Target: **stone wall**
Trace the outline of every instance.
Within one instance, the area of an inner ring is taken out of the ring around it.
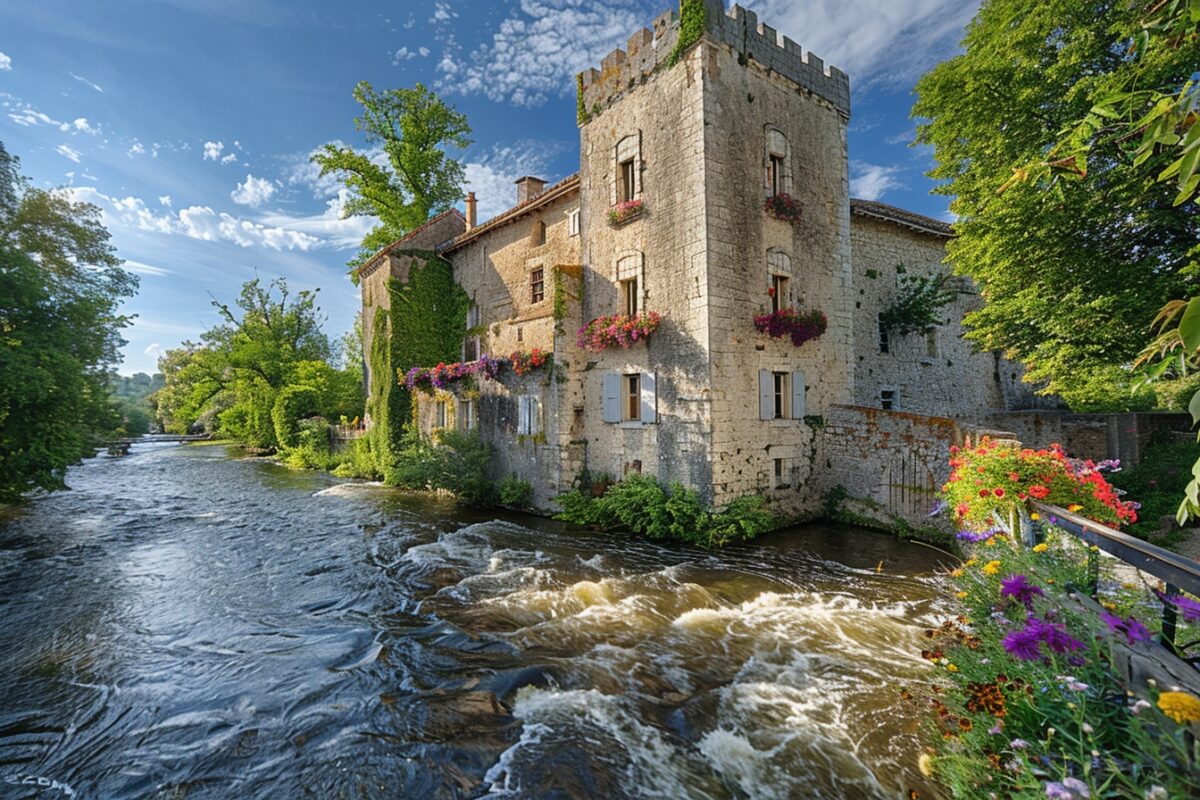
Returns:
[[[589,471],[619,477],[632,470],[652,474],[664,482],[679,481],[708,497],[711,491],[705,187],[703,143],[705,122],[700,59],[689,59],[620,94],[607,111],[581,127],[581,205],[584,236],[582,320],[625,311],[618,281],[624,275],[639,279],[639,307],[663,314],[661,328],[648,342],[598,353],[579,352],[569,340],[567,360],[580,366],[580,384],[570,403],[578,419]],[[656,383],[647,400],[657,411],[657,421],[605,422],[602,417],[605,375],[646,375]],[[635,190],[645,209],[642,215],[617,226],[609,225],[606,213],[616,200],[619,155],[636,159]]]
[[[998,412],[987,415],[989,424],[1012,431],[1027,447],[1042,448],[1052,443],[1061,444],[1069,456],[1096,460],[1117,459],[1130,466],[1138,462],[1146,446],[1154,435],[1161,432],[1173,432],[1188,436],[1193,429],[1190,414],[1162,412],[1109,414],[1077,414],[1068,412],[1038,410],[1034,411]]]
[[[815,509],[820,495],[811,490],[818,468],[815,457],[817,419],[835,404],[850,402],[852,328],[846,117],[841,108],[753,60],[740,64],[741,52],[731,46],[706,44],[691,58],[703,62],[705,82],[705,165],[708,241],[708,315],[711,334],[714,500],[719,503],[750,493],[764,494],[781,513],[807,513]],[[771,274],[788,278],[786,296],[775,298],[781,306],[821,310],[829,321],[824,335],[797,348],[788,338],[774,339],[754,329],[754,316],[772,311]],[[760,418],[760,376],[786,372],[791,383],[804,382],[803,409],[794,400],[785,420]],[[799,226],[776,218],[763,208],[772,190],[765,182],[770,144],[781,152],[785,187],[803,210]]]

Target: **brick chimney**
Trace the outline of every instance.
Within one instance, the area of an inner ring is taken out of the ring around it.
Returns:
[[[531,176],[526,176],[516,180],[517,188],[517,204],[519,205],[539,195],[544,189],[546,182],[539,178]]]
[[[465,206],[466,230],[470,230],[477,226],[477,202],[474,191],[470,191],[465,198]]]

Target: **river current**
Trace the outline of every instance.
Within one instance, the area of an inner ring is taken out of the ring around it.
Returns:
[[[168,798],[898,798],[923,787],[917,770],[919,711],[900,697],[902,684],[929,678],[920,656],[922,631],[939,620],[938,552],[846,525],[805,525],[716,553],[619,535],[582,533],[533,517],[467,511],[450,501],[290,470],[213,445],[148,444],[123,457],[98,457],[70,470],[67,490],[0,514],[0,798]]]

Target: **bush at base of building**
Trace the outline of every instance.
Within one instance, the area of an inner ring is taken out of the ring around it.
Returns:
[[[674,482],[666,491],[651,476],[631,475],[620,481],[607,485],[601,492],[574,490],[556,498],[561,510],[556,519],[586,527],[627,530],[654,539],[675,539],[707,547],[718,547],[735,542],[749,540],[777,526],[777,520],[765,507],[763,499],[757,496],[738,498],[720,510],[707,509],[695,491]]]

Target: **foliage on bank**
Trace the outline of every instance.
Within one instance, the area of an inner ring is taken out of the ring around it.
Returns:
[[[777,520],[765,507],[765,503],[760,496],[749,496],[736,499],[721,509],[708,509],[695,491],[673,482],[665,491],[654,478],[635,474],[616,482],[602,480],[559,496],[556,500],[562,510],[555,518],[580,526],[604,529],[622,529],[654,539],[673,539],[712,548],[751,539],[777,526]]]

